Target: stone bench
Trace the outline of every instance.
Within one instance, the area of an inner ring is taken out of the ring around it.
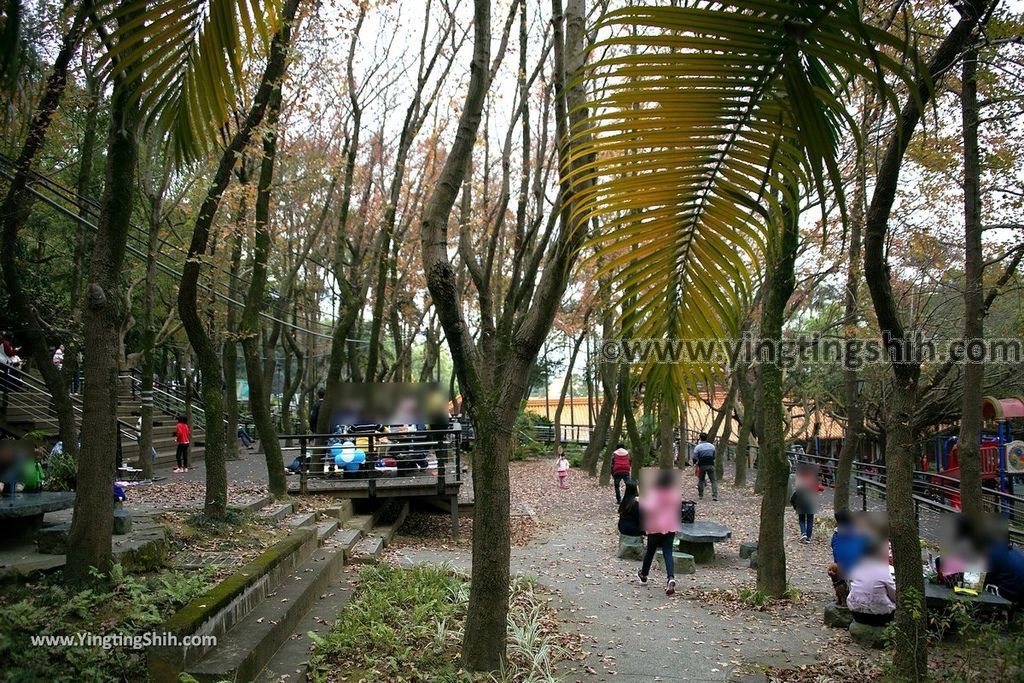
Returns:
[[[731,535],[731,530],[720,523],[707,521],[697,521],[697,522],[681,524],[680,529],[676,536],[678,550],[693,556],[696,563],[701,564],[713,562],[715,558],[714,544],[729,539]]]
[[[54,492],[44,491],[31,493],[24,492],[0,496],[0,528],[6,533],[13,535],[24,532],[34,533],[42,527],[43,518],[46,513],[73,507],[76,494],[69,492]]]
[[[853,621],[849,624],[849,632],[852,639],[857,643],[863,647],[873,649],[883,649],[885,646],[885,627],[877,626],[872,626]]]
[[[644,536],[627,536],[620,533],[618,548],[616,556],[620,559],[625,559],[642,560],[644,555]]]
[[[852,614],[848,607],[839,605],[833,602],[827,602],[824,608],[823,622],[827,627],[848,629],[853,620]]]
[[[674,576],[695,574],[696,572],[694,557],[690,554],[674,550],[673,555]],[[655,564],[663,570],[665,569],[664,557],[663,553],[659,551],[655,556]]]

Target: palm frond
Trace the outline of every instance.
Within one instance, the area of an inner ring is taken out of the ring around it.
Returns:
[[[103,5],[105,21],[116,21],[117,26],[107,43],[108,49],[102,62],[106,78],[120,78],[136,98],[146,127],[166,136],[176,158],[186,161],[200,158],[211,148],[236,105],[244,74],[243,65],[254,49],[266,48],[278,28],[281,0],[112,0]]]
[[[582,226],[595,219],[600,226],[589,243],[600,255],[605,273],[616,277],[619,290],[633,293],[628,309],[634,339],[717,339],[734,337],[754,295],[764,259],[774,244],[779,217],[809,193],[834,191],[845,214],[836,148],[840,134],[856,134],[844,101],[851,82],[860,77],[894,101],[892,82],[911,81],[902,57],[912,51],[903,39],[863,23],[855,1],[825,2],[781,0],[701,0],[685,8],[660,4],[626,8],[606,14],[595,30],[612,36],[598,42],[594,52],[609,55],[593,63],[585,79],[592,95],[584,121],[571,132],[572,225]],[[710,379],[712,364],[667,364],[650,361],[641,370],[648,384],[672,381],[677,388]]]

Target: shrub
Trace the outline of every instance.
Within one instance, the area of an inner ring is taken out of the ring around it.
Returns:
[[[67,451],[51,455],[47,461],[46,478],[44,482],[44,489],[51,491],[71,491],[75,490],[77,471],[77,462]]]
[[[316,643],[310,662],[309,674],[312,681],[326,681],[337,671],[345,671],[349,680],[389,680],[450,682],[474,680],[458,666],[469,594],[468,579],[444,566],[423,566],[406,569],[381,564],[362,569],[356,594],[339,615],[338,621],[325,638],[310,634]],[[508,664],[495,679],[499,681],[555,681],[550,667],[566,652],[556,641],[557,635],[548,612],[550,608],[533,578],[521,577],[512,581],[508,627]]]
[[[204,592],[210,585],[209,573],[205,572],[184,573],[170,570],[144,576],[127,576],[119,565],[115,565],[108,576],[95,575],[93,588],[77,591],[62,585],[60,574],[48,577],[40,583],[17,587],[7,592],[0,602],[0,660],[5,671],[18,672],[19,680],[66,682],[79,681],[146,680],[145,650],[122,647],[104,649],[98,645],[93,646],[54,648],[30,646],[33,635],[71,635],[80,632],[98,634],[113,633],[127,637],[143,634],[153,630],[178,608]]]

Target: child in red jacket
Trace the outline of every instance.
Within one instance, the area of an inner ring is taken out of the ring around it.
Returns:
[[[631,463],[630,454],[623,443],[619,443],[615,451],[613,451],[611,469],[614,481],[616,501],[617,505],[621,503],[620,482],[629,482],[631,474]]]
[[[185,416],[179,416],[175,434],[177,446],[176,451],[176,459],[177,467],[173,470],[175,473],[188,472],[188,453],[190,442],[190,430]]]

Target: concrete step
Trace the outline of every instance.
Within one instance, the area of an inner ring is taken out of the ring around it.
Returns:
[[[373,527],[374,521],[372,515],[355,515],[343,523],[344,528],[354,529],[365,535],[369,533]]]
[[[338,519],[341,524],[351,519],[354,514],[353,510],[352,501],[347,499],[339,502],[337,507],[327,508],[320,511],[327,516]]]
[[[379,536],[366,536],[356,543],[352,551],[351,562],[355,564],[371,564],[377,562],[383,551],[384,545],[383,538]]]
[[[346,562],[350,562],[352,557],[354,546],[363,538],[362,533],[357,530],[342,528],[331,537],[331,541],[335,542],[343,548],[346,558]]]
[[[381,536],[385,547],[389,545],[395,534],[404,522],[409,512],[409,503],[406,501],[402,501],[401,506],[395,518],[390,522],[373,527],[373,534]]]
[[[315,526],[317,522],[317,515],[316,511],[311,513],[300,513],[292,515],[285,520],[285,524],[293,527],[308,526]]]
[[[335,534],[339,528],[338,520],[329,518],[327,520],[318,524],[317,527],[318,541],[322,544],[329,538],[335,535]]]
[[[250,513],[254,513],[271,504],[272,501],[269,495],[264,495],[250,502],[242,504],[229,504],[230,508],[243,512]]]
[[[263,520],[278,524],[293,512],[294,506],[292,503],[281,503],[283,504],[272,505],[260,511],[259,515]]]
[[[343,570],[338,576],[324,591],[306,614],[302,617],[290,636],[287,638],[255,680],[258,683],[300,683],[307,680],[309,653],[314,641],[307,635],[311,632],[321,637],[325,637],[337,620],[339,614],[354,592],[352,583],[356,576],[355,571],[349,568]]]
[[[324,547],[317,550],[302,564],[283,579],[276,592],[272,593],[220,639],[217,645],[202,660],[188,668],[187,672],[201,682],[254,680],[300,625],[301,620],[328,589],[344,567],[344,555],[336,549]]]

